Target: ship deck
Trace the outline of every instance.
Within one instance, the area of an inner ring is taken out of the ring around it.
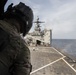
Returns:
[[[32,68],[32,73],[31,71],[30,75],[76,75],[76,63],[70,61],[73,61],[69,59],[68,58],[68,57],[63,54],[53,47],[28,47],[30,48],[31,56],[31,62],[33,67]]]

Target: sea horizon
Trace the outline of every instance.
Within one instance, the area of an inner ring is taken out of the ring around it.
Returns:
[[[58,49],[63,53],[73,59],[76,60],[76,39],[52,39],[52,46]]]

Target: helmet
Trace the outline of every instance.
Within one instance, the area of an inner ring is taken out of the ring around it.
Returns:
[[[12,7],[13,4],[9,5],[6,12],[6,15],[9,15],[10,18],[11,17],[12,19],[13,16],[18,19],[20,19],[20,20],[23,24],[20,25],[21,29],[20,30],[21,34],[22,32],[24,37],[28,32],[32,26],[33,18],[33,13],[32,9],[28,6],[27,7],[24,3],[20,2],[19,4]],[[8,16],[7,16],[7,17],[8,17]]]

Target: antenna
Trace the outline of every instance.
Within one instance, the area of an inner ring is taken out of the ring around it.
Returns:
[[[44,23],[46,22],[39,21],[39,17],[37,15],[37,20],[33,23],[36,23],[36,25],[40,25],[40,23]]]

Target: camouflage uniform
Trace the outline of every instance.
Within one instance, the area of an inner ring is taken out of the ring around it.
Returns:
[[[0,75],[30,75],[31,68],[30,59],[30,52],[27,46],[26,45],[25,41],[21,38],[19,33],[17,31],[16,27],[13,25],[11,25],[5,21],[0,20],[0,36],[1,34],[0,39],[0,47],[2,50],[0,52]]]

